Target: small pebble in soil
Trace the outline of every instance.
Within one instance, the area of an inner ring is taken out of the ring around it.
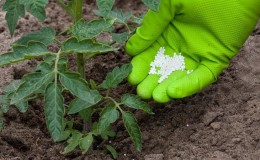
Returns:
[[[221,129],[221,123],[219,122],[214,122],[209,125],[211,126],[213,130],[217,131]]]
[[[241,142],[241,138],[232,138],[232,142],[235,144],[237,144]]]
[[[210,112],[206,113],[203,117],[202,122],[203,120],[204,125],[206,125],[206,126],[213,122],[220,114],[215,112]]]

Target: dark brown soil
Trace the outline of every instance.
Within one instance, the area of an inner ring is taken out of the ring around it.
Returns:
[[[255,30],[248,39],[239,53],[232,61],[230,67],[221,74],[218,81],[203,91],[191,97],[179,100],[175,100],[166,104],[158,104],[153,102],[149,102],[153,108],[155,115],[149,116],[140,112],[135,113],[139,122],[142,133],[143,143],[143,149],[140,153],[135,150],[131,141],[120,123],[117,124],[116,128],[118,132],[116,138],[110,141],[110,145],[114,146],[119,155],[118,159],[123,160],[163,160],[200,159],[211,160],[230,160],[234,159],[243,160],[256,160],[260,159],[260,49],[260,22]],[[5,126],[0,135],[0,159],[7,160],[22,160],[26,159],[37,160],[49,159],[54,160],[69,159],[102,160],[112,159],[110,155],[105,153],[99,146],[94,146],[85,156],[78,150],[67,155],[61,154],[66,143],[54,143],[51,139],[46,128],[43,113],[43,105],[41,101],[30,102],[30,106],[28,112],[23,114],[12,108],[5,116]],[[10,38],[6,23],[4,19],[5,13],[0,9],[0,53],[4,52],[9,50],[9,45],[17,39],[24,33],[39,29],[42,26],[52,26],[59,32],[69,27],[71,20],[57,5],[51,1],[47,8],[47,18],[43,24],[29,14],[20,20],[13,38]],[[91,60],[87,65],[87,78],[91,78],[99,82],[104,78],[106,73],[111,70],[114,66],[129,62],[129,57],[125,55],[122,47],[120,51],[97,57]],[[35,68],[37,61],[33,60],[0,68],[0,87],[4,86],[9,83],[14,79],[19,79],[24,74]],[[145,9],[139,1],[130,2],[123,0],[117,3],[118,7],[122,8],[126,11],[131,11],[135,14],[144,13]],[[112,92],[115,96],[128,92],[135,93],[135,88],[124,82],[117,90]],[[85,19],[90,19],[94,16],[91,10],[94,6],[92,3],[84,10]],[[73,68],[73,61],[71,64]]]

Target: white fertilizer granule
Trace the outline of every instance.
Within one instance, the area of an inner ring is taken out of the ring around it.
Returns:
[[[151,67],[149,73],[150,74],[155,74],[160,75],[160,77],[158,81],[158,83],[160,83],[169,76],[172,72],[177,71],[184,71],[185,69],[185,65],[184,56],[180,55],[182,54],[177,55],[176,53],[171,57],[167,55],[164,55],[165,51],[165,49],[164,47],[160,47],[159,51],[157,53],[153,62],[152,61],[150,65]]]

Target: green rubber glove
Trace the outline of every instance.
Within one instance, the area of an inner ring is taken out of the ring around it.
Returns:
[[[260,16],[260,1],[258,0],[166,0],[162,0],[159,8],[159,12],[154,12],[150,10],[146,13],[141,26],[137,28],[136,32],[128,41],[126,45],[126,51],[129,55],[134,56],[131,62],[133,68],[128,78],[129,82],[133,85],[137,85],[137,94],[144,99],[148,99],[152,98],[158,102],[164,103],[169,101],[173,98],[181,98],[192,95],[203,89],[215,81],[223,69],[227,68],[232,57],[236,55],[254,28]],[[185,58],[185,62],[186,70],[194,70],[189,74],[185,71],[175,71],[166,79],[162,82],[158,84],[159,75],[152,74],[148,74],[150,68],[150,64],[154,59],[160,47],[165,47],[167,55],[173,55],[174,52],[182,54]]]

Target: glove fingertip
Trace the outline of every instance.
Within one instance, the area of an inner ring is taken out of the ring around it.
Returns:
[[[170,101],[171,100],[167,94],[165,90],[165,93],[163,93],[153,92],[153,96],[152,94],[154,100],[159,103],[166,103]]]
[[[167,94],[172,98],[177,99],[183,98],[189,96],[189,94],[187,94],[187,93],[183,91],[182,86],[180,83],[175,83],[171,85],[170,85],[167,90]]]
[[[148,75],[137,87],[137,93],[140,97],[144,99],[148,99],[152,98],[152,95],[154,90],[158,84],[158,82],[157,82],[159,78],[158,75]]]

